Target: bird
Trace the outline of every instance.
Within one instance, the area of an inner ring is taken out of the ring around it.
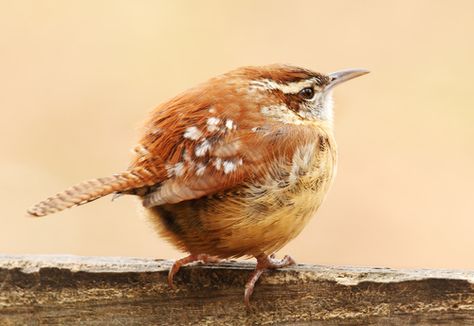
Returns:
[[[105,177],[85,181],[40,202],[27,211],[30,216],[40,217],[87,203],[110,194],[115,196],[130,195],[138,197],[147,215],[159,234],[188,255],[174,262],[168,274],[168,284],[173,287],[173,278],[182,266],[194,262],[215,263],[222,260],[240,258],[255,258],[257,263],[244,288],[244,304],[248,306],[257,281],[264,271],[294,265],[296,261],[288,255],[281,259],[275,259],[275,253],[298,235],[321,205],[335,176],[337,161],[337,149],[334,135],[332,90],[337,85],[368,73],[366,69],[348,69],[325,74],[292,65],[272,64],[263,66],[249,66],[241,67],[215,77],[168,100],[153,110],[144,126],[129,167],[122,172]]]

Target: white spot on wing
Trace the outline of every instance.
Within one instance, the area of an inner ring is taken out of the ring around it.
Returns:
[[[179,177],[183,175],[185,170],[185,167],[183,162],[179,162],[173,165],[167,164],[165,167],[167,171],[167,175],[170,179],[171,178],[175,176]]]
[[[210,117],[209,119],[208,117],[207,124],[210,125],[218,125],[220,123],[220,119],[216,117]]]
[[[225,174],[227,174],[235,171],[237,167],[236,163],[235,163],[231,161],[224,161],[222,165],[223,165],[223,169]]]
[[[218,124],[219,126],[220,122],[220,119],[216,117],[211,117],[207,119],[207,129],[209,132],[213,132],[219,130]]]
[[[193,140],[198,140],[202,135],[201,131],[196,127],[194,126],[190,127],[188,127],[185,131],[183,136],[186,138]]]
[[[211,146],[208,140],[206,139],[204,140],[196,146],[195,151],[195,155],[199,157],[203,156],[210,150]]]
[[[204,164],[200,163],[198,163],[196,167],[196,176],[202,176],[204,174],[206,167]]]
[[[231,119],[227,119],[225,124],[226,128],[231,130],[232,129],[235,127],[234,124],[234,123]]]
[[[216,169],[216,170],[220,170],[222,165],[222,160],[220,158],[216,158],[213,163],[213,164]]]

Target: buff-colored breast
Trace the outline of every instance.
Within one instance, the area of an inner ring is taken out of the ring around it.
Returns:
[[[265,177],[257,182],[193,200],[185,201],[175,204],[168,204],[147,209],[148,214],[160,234],[169,240],[181,250],[196,254],[205,253],[223,258],[247,256],[256,256],[262,253],[270,254],[282,247],[289,241],[298,235],[322,203],[333,178],[336,162],[336,153],[335,144],[330,133],[325,133],[316,139],[310,139],[298,145],[289,159],[274,160]]]

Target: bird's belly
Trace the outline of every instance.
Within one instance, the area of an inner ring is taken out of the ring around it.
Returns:
[[[333,157],[328,154],[307,160],[306,166],[289,165],[279,169],[281,173],[270,175],[259,183],[242,186],[228,191],[189,201],[149,208],[149,214],[157,226],[160,234],[168,239],[182,250],[197,254],[204,253],[225,258],[247,256],[256,256],[262,253],[270,254],[282,247],[289,241],[299,234],[323,201],[332,179],[334,163]]]

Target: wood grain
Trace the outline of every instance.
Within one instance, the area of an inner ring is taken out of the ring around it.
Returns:
[[[0,255],[0,325],[29,324],[106,324],[110,325],[179,324],[324,324],[328,325],[406,323],[457,325],[461,323],[474,323],[474,271],[436,270],[397,270],[386,268],[333,267],[302,265],[266,273],[258,283],[252,299],[252,309],[246,309],[242,302],[244,282],[255,265],[247,262],[228,262],[215,265],[195,265],[183,268],[176,276],[177,290],[169,290],[166,281],[167,272],[172,262],[160,260],[108,257],[48,256],[22,256]]]

